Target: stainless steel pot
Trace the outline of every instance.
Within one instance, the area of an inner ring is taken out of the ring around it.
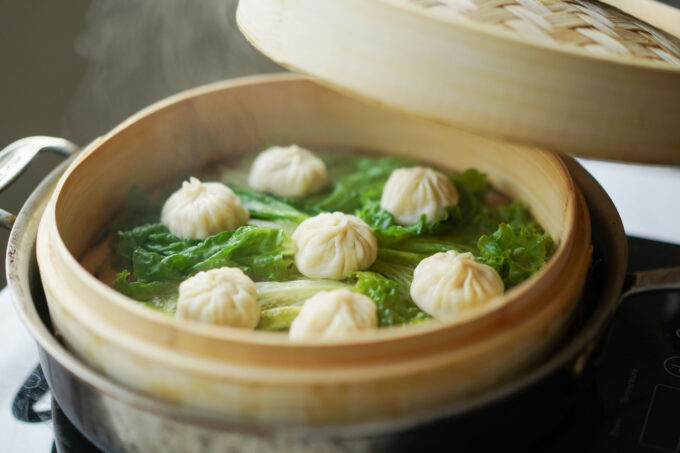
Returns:
[[[663,269],[626,275],[627,245],[621,221],[610,199],[593,178],[573,158],[563,157],[565,162],[587,200],[591,215],[594,251],[591,271],[577,321],[565,339],[547,360],[508,381],[466,402],[413,421],[412,427],[402,430],[387,426],[369,430],[361,426],[335,430],[310,430],[304,427],[289,427],[241,425],[132,392],[86,365],[67,350],[53,333],[35,259],[35,241],[39,220],[58,177],[69,163],[65,161],[47,177],[32,194],[17,217],[7,213],[0,215],[0,224],[12,230],[7,251],[7,280],[16,309],[38,344],[41,364],[53,395],[65,413],[78,429],[102,450],[120,452],[150,451],[408,451],[414,448],[483,446],[485,441],[477,427],[508,426],[507,420],[514,420],[508,433],[519,437],[522,432],[535,429],[535,422],[567,400],[588,372],[589,358],[595,349],[620,301],[628,295],[645,291],[680,288],[680,268]],[[71,155],[77,147],[62,139],[47,137],[31,137],[12,144],[0,153],[0,190],[20,174],[32,157],[42,150],[52,150],[65,155]],[[512,412],[524,407],[522,402],[538,391],[550,394],[556,399],[545,399],[534,409],[535,417],[512,418]]]

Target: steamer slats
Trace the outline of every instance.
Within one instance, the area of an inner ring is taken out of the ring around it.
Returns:
[[[420,0],[403,0],[428,8],[436,8],[442,14],[454,14],[480,23],[493,25],[516,32],[522,36],[549,36],[554,44],[578,47],[599,55],[627,55],[676,65],[680,56],[680,40],[672,35],[665,33],[610,6],[596,1],[562,0],[444,0],[440,1]],[[537,27],[545,33],[526,32]]]

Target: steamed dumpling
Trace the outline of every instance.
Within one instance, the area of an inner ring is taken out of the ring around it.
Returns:
[[[375,303],[365,295],[355,293],[347,289],[338,289],[330,291],[323,291],[318,293],[306,300],[298,315],[291,325],[289,332],[289,338],[294,340],[318,338],[324,339],[345,337],[353,332],[377,328],[377,311]]]
[[[453,183],[442,173],[429,168],[413,167],[397,169],[392,172],[384,187],[380,204],[381,208],[391,213],[399,224],[406,225],[417,222],[424,213],[428,223],[443,219],[446,215],[446,208],[458,204],[459,195]]]
[[[298,198],[317,193],[328,187],[330,182],[324,162],[309,151],[296,145],[285,147],[272,147],[259,154],[251,166],[248,182],[253,189],[274,194],[278,196]]]
[[[171,233],[181,238],[187,238],[204,239],[210,236],[226,230],[233,230],[247,223],[249,219],[249,213],[242,205],[239,198],[232,190],[222,183],[214,182],[203,183],[192,176],[189,181],[185,181],[180,189],[173,193],[164,204],[161,214],[161,223],[168,227]]]
[[[377,241],[371,229],[364,221],[357,217],[339,212],[333,213],[323,213],[311,218],[307,219],[299,225],[292,236],[297,248],[295,259],[296,264],[301,273],[310,278],[325,278],[339,280],[344,278],[351,272],[366,269],[372,265],[377,255]]]
[[[175,316],[182,319],[189,319],[206,323],[251,329],[255,328],[259,321],[260,311],[254,282],[238,268],[223,267],[216,269],[200,272],[182,282],[179,287],[179,294]]]
[[[410,293],[413,300],[423,311],[435,317],[440,317],[448,314],[455,313],[478,306],[495,297],[503,294],[504,288],[502,279],[494,269],[476,260],[472,253],[458,253],[454,251],[439,252],[423,260],[415,267]]]

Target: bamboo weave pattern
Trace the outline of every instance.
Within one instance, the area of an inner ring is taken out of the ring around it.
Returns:
[[[680,65],[680,39],[660,30],[613,7],[596,1],[572,0],[405,0],[425,7],[440,10],[444,13],[466,17],[474,21],[501,26],[533,41],[550,41],[554,43],[580,47],[592,53],[603,55],[625,55]]]

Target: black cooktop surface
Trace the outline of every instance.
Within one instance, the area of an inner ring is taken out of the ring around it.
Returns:
[[[598,354],[591,380],[576,396],[573,406],[558,428],[545,442],[546,451],[638,452],[676,452],[680,450],[680,291],[666,291],[631,296],[622,302]],[[629,237],[629,272],[656,268],[680,266],[680,246]]]

